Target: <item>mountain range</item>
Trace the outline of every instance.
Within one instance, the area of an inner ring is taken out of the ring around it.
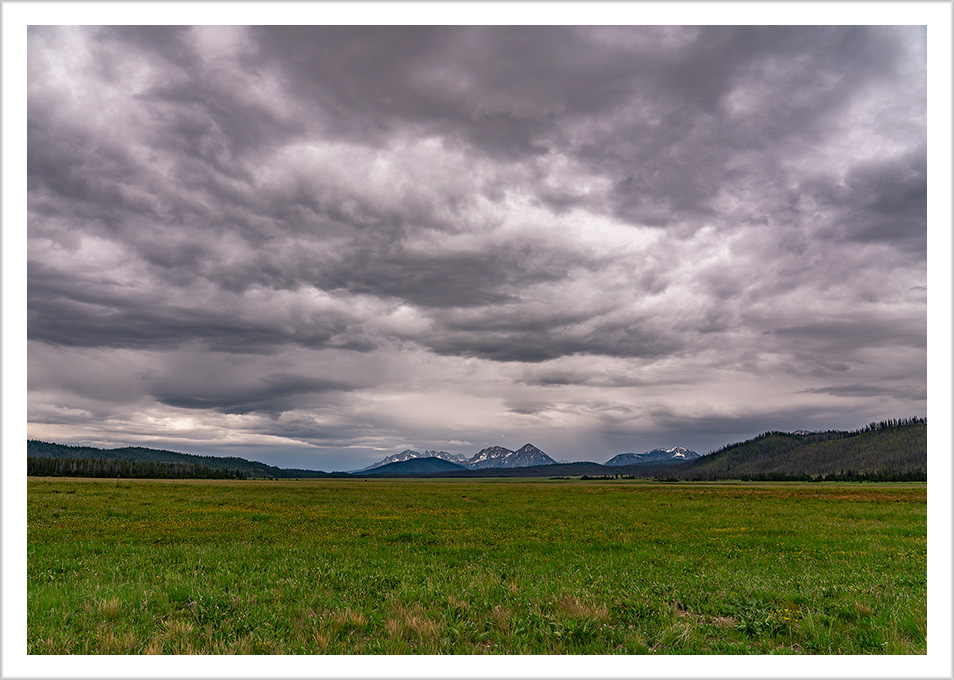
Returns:
[[[397,454],[393,454],[359,471],[364,472],[393,463],[404,462],[409,460],[425,458],[436,458],[458,464],[465,467],[468,460],[467,456],[463,454],[454,454],[444,451],[438,451],[426,450],[422,453],[418,451],[410,449],[406,449]]]
[[[423,475],[449,477],[476,477],[629,476],[677,480],[846,478],[926,480],[927,456],[926,418],[914,418],[882,421],[854,431],[771,431],[702,456],[683,447],[619,454],[602,465],[592,462],[558,462],[530,443],[515,451],[499,446],[486,447],[471,457],[440,451],[419,452],[409,449],[353,473],[280,468],[236,457],[203,456],[139,447],[104,449],[27,440],[28,474],[39,476],[188,476],[194,467],[224,471],[227,476],[242,478],[284,478]]]
[[[391,455],[376,463],[356,472],[365,473],[393,464],[415,460],[434,458],[457,464],[463,469],[515,468],[555,464],[558,462],[533,445],[528,443],[515,451],[499,446],[486,447],[469,458],[462,454],[452,454],[445,451],[436,451],[426,450],[422,453],[412,449],[406,449],[400,453]]]
[[[437,474],[467,470],[463,465],[438,457],[423,457],[391,462],[355,473],[362,476],[416,476]]]

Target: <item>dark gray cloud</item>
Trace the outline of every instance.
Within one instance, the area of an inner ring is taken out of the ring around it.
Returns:
[[[827,413],[837,427],[923,412],[926,365],[926,48],[923,28],[882,26],[546,27],[239,27],[33,27],[28,30],[28,241],[31,432],[80,441],[176,439],[208,449],[218,436],[241,446],[315,447],[340,459],[407,446],[450,449],[442,441],[484,442],[494,431],[515,441],[556,431],[554,446],[603,437],[601,447],[703,443],[730,433],[821,424]],[[92,379],[97,360],[110,363],[109,375]],[[81,427],[89,414],[109,425]]]
[[[792,344],[831,360],[838,354],[850,354],[866,348],[893,347],[905,347],[922,348],[927,344],[926,319],[919,315],[909,314],[896,315],[888,313],[877,317],[867,314],[850,313],[838,318],[826,318],[805,322],[797,322],[787,327],[774,329],[771,333],[790,340]],[[885,318],[893,318],[897,323],[885,323]]]
[[[923,386],[915,387],[909,384],[890,387],[883,385],[849,384],[811,388],[802,392],[816,394],[829,394],[834,396],[851,397],[861,397],[876,398],[888,394],[915,401],[926,399],[926,390]]]
[[[927,217],[926,202],[927,192],[926,149],[919,147],[913,149],[903,157],[889,160],[877,159],[853,168],[842,185],[824,184],[815,188],[814,197],[819,203],[837,212],[840,218],[832,227],[836,236],[848,241],[867,242],[884,242],[907,248],[917,256],[925,254],[927,239]]]
[[[374,346],[372,341],[362,338],[360,330],[351,330],[352,321],[342,312],[328,311],[276,316],[266,310],[243,307],[240,301],[230,300],[224,304],[189,297],[180,304],[172,301],[158,289],[147,290],[135,289],[106,275],[82,277],[48,266],[30,263],[28,283],[28,329],[31,339],[62,346],[167,350],[198,342],[211,351],[254,353],[274,351],[276,346],[291,344],[307,347],[344,348],[356,351],[370,351]]]
[[[276,413],[301,407],[301,396],[350,390],[350,386],[337,381],[286,373],[273,373],[257,379],[255,383],[237,388],[219,373],[204,378],[198,385],[192,380],[179,376],[174,380],[164,379],[150,394],[162,404],[187,409],[212,409],[223,413],[238,414],[254,412]]]
[[[426,340],[427,346],[438,354],[473,356],[492,360],[536,363],[576,354],[634,357],[655,357],[675,353],[686,348],[686,340],[659,328],[657,320],[637,317],[603,321],[594,328],[584,323],[562,321],[561,314],[525,315],[520,310],[492,309],[480,316],[446,324],[447,334],[431,334]]]

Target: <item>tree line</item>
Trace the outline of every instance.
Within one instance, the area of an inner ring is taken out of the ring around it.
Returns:
[[[861,471],[850,469],[837,472],[815,475],[800,473],[795,474],[778,471],[752,474],[742,473],[732,475],[731,479],[746,482],[905,482],[927,482],[926,469],[922,468],[914,470],[895,470]],[[691,478],[695,481],[713,481],[731,478],[721,474],[702,475]],[[667,478],[653,478],[657,482],[685,482],[685,478],[680,479],[672,476]]]
[[[27,457],[27,475],[32,476],[51,476],[113,478],[206,479],[247,479],[246,475],[239,469],[215,468],[197,464],[177,462],[141,461],[126,459]]]
[[[887,419],[871,423],[852,434],[859,434],[865,432],[872,432],[913,425],[926,425],[926,417],[914,417],[910,418]]]

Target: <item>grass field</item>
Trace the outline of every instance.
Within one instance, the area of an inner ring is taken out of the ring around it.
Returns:
[[[926,653],[926,485],[740,484],[652,484],[643,482],[515,481],[133,481],[32,478],[28,482],[28,652],[36,654],[255,654],[553,654]]]

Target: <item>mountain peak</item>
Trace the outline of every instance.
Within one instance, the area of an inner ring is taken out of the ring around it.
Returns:
[[[541,450],[531,444],[527,443],[517,451],[512,451],[500,446],[489,447],[482,450],[468,461],[468,466],[475,469],[486,468],[513,468],[552,464],[556,462]]]
[[[609,466],[626,465],[639,463],[672,461],[676,462],[690,460],[700,457],[700,454],[684,447],[675,446],[666,449],[658,448],[642,453],[624,453],[616,455],[604,464]]]
[[[389,464],[424,458],[437,458],[462,465],[466,465],[467,458],[462,454],[454,454],[443,451],[426,450],[422,453],[413,449],[406,449],[399,453],[390,455],[380,461],[365,468],[362,470],[371,470]]]
[[[518,450],[514,451],[498,445],[488,447],[483,449],[469,459],[464,454],[452,454],[445,451],[426,450],[422,453],[416,450],[408,448],[397,454],[393,454],[374,464],[361,470],[368,471],[390,464],[425,458],[439,458],[443,460],[463,465],[471,469],[492,468],[513,468],[552,464],[557,462],[531,443],[527,443]]]

